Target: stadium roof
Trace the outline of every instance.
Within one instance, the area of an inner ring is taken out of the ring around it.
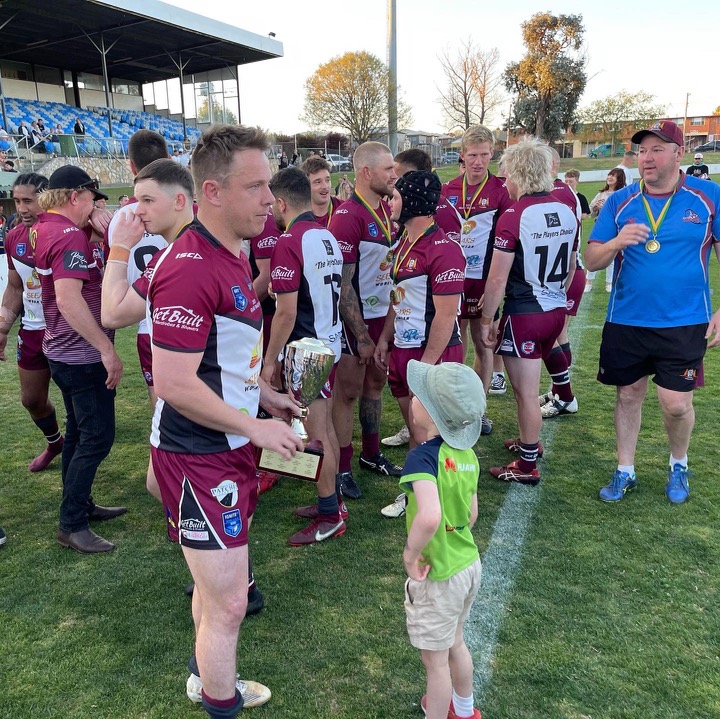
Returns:
[[[181,52],[184,76],[283,56],[283,43],[153,0],[0,0],[0,58],[88,73],[103,75],[101,55],[90,39],[100,47],[101,33],[107,53],[108,76],[145,83],[179,76],[178,69],[168,53],[176,60]]]

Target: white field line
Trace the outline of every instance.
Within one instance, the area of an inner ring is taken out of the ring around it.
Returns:
[[[513,588],[515,575],[522,555],[528,527],[543,486],[542,482],[535,488],[512,483],[499,513],[488,547],[482,559],[483,567],[481,585],[465,628],[465,640],[474,661],[474,689],[476,706],[481,706],[492,682],[494,656],[498,633]],[[573,355],[579,351],[581,338],[586,328],[584,321],[589,307],[589,298],[585,298],[576,317],[570,324],[569,334]],[[559,423],[551,420],[543,422],[541,437],[544,450],[544,459],[548,458],[553,439]]]

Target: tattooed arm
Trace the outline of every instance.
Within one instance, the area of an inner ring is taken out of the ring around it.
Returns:
[[[351,263],[344,263],[342,273],[342,282],[340,302],[340,313],[345,324],[356,338],[360,364],[369,364],[373,362],[375,346],[368,333],[361,310],[359,298],[353,287],[352,283],[356,270],[356,265]]]

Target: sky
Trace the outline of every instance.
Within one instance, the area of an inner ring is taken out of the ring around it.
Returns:
[[[439,58],[445,49],[452,58],[461,42],[471,39],[481,49],[499,48],[502,68],[524,55],[520,25],[534,14],[548,9],[555,14],[583,14],[588,81],[580,107],[623,90],[647,92],[668,109],[667,117],[683,117],[688,92],[688,117],[709,114],[720,104],[720,83],[716,82],[720,66],[720,42],[716,41],[720,12],[716,0],[696,0],[690,9],[679,1],[655,0],[644,13],[630,18],[629,9],[645,5],[624,0],[605,0],[595,3],[561,2],[548,7],[536,0],[488,3],[481,0],[397,0],[397,53],[399,93],[413,109],[412,129],[435,133],[448,129],[438,100],[444,77]],[[272,0],[267,3],[223,0],[172,0],[167,3],[261,35],[273,32],[283,45],[284,57],[239,67],[241,122],[277,132],[294,133],[310,129],[302,119],[305,80],[322,64],[349,51],[366,50],[387,61],[387,0],[364,0],[360,3],[305,3],[298,0]],[[488,125],[499,127],[503,117],[496,115]],[[509,98],[499,113],[506,115],[510,105]]]

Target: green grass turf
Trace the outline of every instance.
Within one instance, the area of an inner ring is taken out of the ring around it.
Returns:
[[[637,459],[640,487],[617,506],[599,503],[596,490],[608,481],[615,463],[612,423],[613,391],[595,382],[599,339],[607,298],[600,281],[585,301],[573,377],[580,413],[557,419],[558,428],[541,466],[540,495],[512,596],[506,608],[493,664],[494,674],[481,708],[487,719],[645,719],[649,717],[709,719],[720,717],[720,689],[717,682],[720,555],[716,542],[720,497],[716,479],[716,401],[720,367],[718,350],[707,353],[706,389],[696,392],[697,425],[691,446],[692,494],[687,505],[669,506],[663,492],[668,452],[654,396],[647,399]],[[15,361],[0,363],[2,470],[0,477],[0,520],[9,541],[0,551],[1,718],[13,719],[158,719],[206,716],[184,698],[185,664],[193,641],[189,602],[181,590],[189,578],[177,547],[166,542],[161,508],[143,489],[150,413],[135,354],[133,330],[118,332],[117,345],[127,368],[117,399],[118,432],[115,447],[98,472],[94,493],[98,502],[128,505],[128,515],[96,528],[119,546],[111,556],[85,556],[58,548],[54,541],[60,492],[59,466],[31,476],[25,467],[43,443],[19,401]],[[419,719],[424,673],[416,653],[407,642],[402,605],[404,522],[383,519],[378,510],[397,494],[396,481],[357,471],[364,498],[350,504],[349,532],[338,540],[306,548],[287,548],[286,538],[303,525],[292,517],[292,507],[313,501],[312,486],[288,478],[262,497],[251,534],[251,550],[267,609],[243,624],[238,668],[245,677],[267,682],[274,694],[272,702],[249,713],[270,719]],[[511,392],[488,400],[496,431],[477,445],[482,469],[479,485],[480,512],[475,533],[481,552],[485,552],[508,487],[489,478],[486,468],[509,460],[501,441],[516,434],[514,400]],[[386,395],[383,437],[401,427],[396,404]],[[387,455],[401,463],[405,452],[396,448]],[[712,260],[712,277],[717,296],[717,263]]]

